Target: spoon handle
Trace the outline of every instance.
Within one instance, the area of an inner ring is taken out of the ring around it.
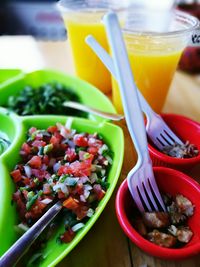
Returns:
[[[101,111],[97,109],[89,107],[85,105],[75,102],[69,101],[67,101],[62,104],[66,107],[72,108],[83,111],[97,115],[103,118],[104,118],[115,121],[119,121],[123,119],[124,117],[124,116],[120,114],[116,114],[107,112]]]
[[[10,248],[0,259],[0,267],[13,267],[35,240],[46,227],[60,211],[62,207],[62,203],[59,201],[51,207],[34,225],[17,240]]]

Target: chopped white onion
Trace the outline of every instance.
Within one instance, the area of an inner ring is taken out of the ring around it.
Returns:
[[[67,177],[64,182],[65,185],[72,186],[73,183],[75,186],[78,181],[80,179],[77,177]]]
[[[90,144],[94,144],[96,141],[96,139],[92,137],[90,139],[89,137],[89,142]]]
[[[94,210],[91,208],[89,208],[87,212],[87,217],[92,217],[93,213],[94,215]]]
[[[104,151],[108,150],[108,146],[105,144],[104,144],[98,149],[98,153],[101,155],[102,155]]]
[[[86,202],[86,200],[84,196],[85,195],[80,195],[80,199],[82,202]]]
[[[88,190],[84,190],[84,197],[86,200],[89,196],[90,195],[90,191]]]
[[[65,124],[65,128],[70,129],[71,129],[72,124],[73,120],[73,118],[71,117],[67,119]]]
[[[40,201],[44,204],[48,204],[47,205],[52,202],[52,199],[46,198]]]
[[[87,176],[83,176],[79,178],[78,184],[82,184],[83,182],[83,184],[89,181],[88,177]]]
[[[68,144],[70,147],[71,148],[75,148],[75,146],[74,142],[69,140],[68,143]]]
[[[96,173],[92,173],[89,178],[90,178],[90,181],[92,184],[98,180],[98,177]]]
[[[111,157],[107,155],[106,158],[108,161],[110,165],[111,163],[112,165],[113,161]]]
[[[60,134],[65,138],[67,139],[69,137],[69,133],[67,131],[65,127],[62,127],[60,130]]]
[[[28,178],[30,178],[32,173],[31,167],[27,165],[25,165],[24,168],[25,173]]]
[[[104,169],[101,170],[101,174],[103,177],[106,173],[106,170]]]
[[[85,186],[84,184],[84,189],[87,190],[92,190],[93,188],[91,185],[87,184]]]
[[[72,230],[72,231],[76,232],[77,231],[85,226],[85,224],[81,223],[79,223],[75,225],[71,228]]]
[[[53,167],[53,171],[56,172],[57,172],[61,165],[60,162],[58,162],[54,164]]]
[[[69,194],[69,192],[67,186],[65,184],[61,183],[61,187],[60,185],[61,191],[65,194]]]
[[[57,190],[61,188],[61,184],[57,183],[57,184],[53,186],[53,191],[59,191]]]
[[[48,167],[47,165],[43,164],[42,163],[41,170],[45,171]]]
[[[91,172],[97,171],[101,171],[103,167],[100,165],[92,164],[91,170],[93,171]]]

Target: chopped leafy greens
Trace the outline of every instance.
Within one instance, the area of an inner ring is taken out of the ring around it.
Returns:
[[[57,82],[53,82],[51,83],[47,83],[42,85],[37,88],[33,88],[32,86],[27,86],[16,96],[10,96],[9,98],[7,107],[15,112],[19,115],[47,114],[70,115],[74,115],[84,117],[86,117],[86,113],[62,106],[65,101],[71,101],[80,102],[78,95],[71,89]]]

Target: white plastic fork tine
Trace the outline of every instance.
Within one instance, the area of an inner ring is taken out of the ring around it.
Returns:
[[[149,211],[152,211],[152,209],[149,203],[149,200],[148,200],[142,184],[139,185],[138,183],[138,189],[143,200],[146,206]]]
[[[145,210],[140,198],[140,196],[138,192],[138,190],[136,187],[133,195],[132,193],[132,196],[137,206],[141,213],[145,212]]]
[[[153,178],[149,179],[150,184],[153,190],[155,195],[161,206],[164,211],[166,211],[166,209],[163,201],[158,188],[156,182],[154,178],[152,179]]]
[[[184,144],[183,143],[177,135],[165,124],[164,129],[163,129],[170,139],[171,139],[180,144]]]
[[[152,191],[149,185],[149,180],[145,180],[144,183],[145,188],[151,201],[153,206],[154,206],[155,210],[158,211],[159,210],[154,198],[153,193],[152,195]],[[151,211],[152,211],[152,209],[148,210]]]
[[[169,137],[162,133],[162,135],[160,135],[156,138],[159,138],[157,139],[161,141],[158,143],[162,144],[160,143],[164,144],[161,146],[165,146],[172,145],[175,143],[173,141],[169,139]]]
[[[145,210],[143,205],[141,201],[139,193],[138,194],[137,184],[135,184],[135,182],[132,177],[129,178],[128,176],[127,180],[131,194],[137,206],[140,211],[140,212],[144,212]]]
[[[140,171],[135,175],[138,175],[137,180],[137,184],[139,192],[146,206],[149,211],[152,211],[152,209],[149,203],[149,201],[146,195],[145,188],[144,190],[144,185],[143,185],[145,181],[144,176],[145,176],[144,171]]]

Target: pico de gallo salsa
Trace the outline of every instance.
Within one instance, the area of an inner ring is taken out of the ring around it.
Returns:
[[[20,151],[21,160],[10,174],[16,186],[16,190],[13,196],[13,200],[16,204],[22,224],[29,227],[33,225],[51,206],[59,200],[63,202],[63,210],[67,216],[64,223],[65,230],[60,236],[60,241],[66,243],[71,241],[74,237],[77,231],[84,226],[86,221],[94,214],[99,201],[104,197],[108,186],[107,177],[109,169],[112,164],[112,152],[103,140],[101,136],[96,133],[92,134],[86,133],[77,133],[75,129],[70,129],[59,123],[46,129],[37,129],[33,127],[28,130],[27,140],[23,144]]]

